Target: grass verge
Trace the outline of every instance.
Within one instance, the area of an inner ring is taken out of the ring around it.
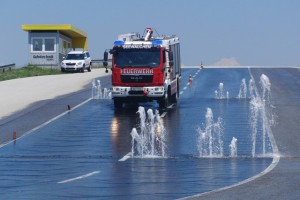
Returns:
[[[58,74],[62,74],[62,72],[58,69],[43,68],[36,66],[28,66],[17,69],[13,69],[10,71],[0,72],[0,81],[8,80],[12,79],[28,77],[36,76],[51,75]]]

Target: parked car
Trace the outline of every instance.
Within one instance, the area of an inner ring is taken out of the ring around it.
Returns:
[[[91,59],[90,55],[88,51],[70,51],[61,63],[61,70],[62,72],[69,71],[77,71],[84,72],[85,69],[89,71],[90,73],[92,62],[91,64]]]

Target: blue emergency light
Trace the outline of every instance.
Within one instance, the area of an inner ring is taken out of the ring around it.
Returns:
[[[124,45],[125,44],[124,41],[122,41],[118,40],[114,42],[114,45]]]
[[[162,40],[154,40],[153,42],[152,40],[152,45],[162,45]]]

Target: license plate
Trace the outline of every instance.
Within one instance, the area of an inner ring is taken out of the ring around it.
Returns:
[[[132,87],[131,90],[134,91],[143,91],[143,88],[141,87]]]

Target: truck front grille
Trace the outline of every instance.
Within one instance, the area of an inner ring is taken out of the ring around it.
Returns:
[[[153,80],[153,75],[121,75],[121,81],[124,83],[151,83]]]

